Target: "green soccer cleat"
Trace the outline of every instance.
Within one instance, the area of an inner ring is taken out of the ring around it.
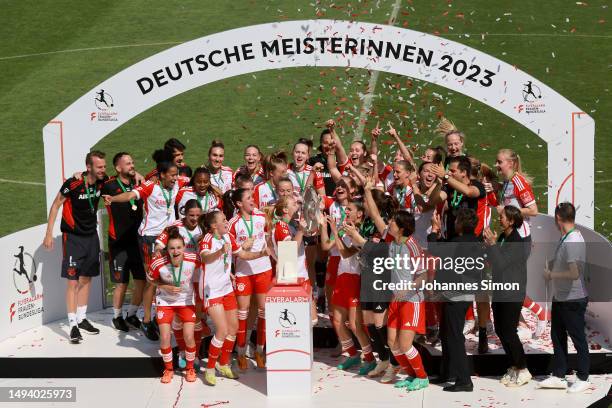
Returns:
[[[367,374],[371,371],[376,368],[376,361],[374,360],[369,362],[364,361],[360,366],[358,374],[362,376]]]
[[[428,378],[415,378],[407,388],[408,391],[416,391],[422,389],[427,388],[429,384],[429,382]]]
[[[408,376],[403,380],[396,382],[394,385],[395,388],[408,388],[411,384],[414,379],[416,378]]]
[[[361,358],[357,355],[354,356],[346,358],[346,359],[336,367],[340,370],[347,370],[352,367],[360,363],[361,362]]]

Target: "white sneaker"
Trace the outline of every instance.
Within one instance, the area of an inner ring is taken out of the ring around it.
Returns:
[[[528,383],[532,378],[532,376],[526,367],[525,369],[519,370],[520,371],[515,371],[515,375],[512,381],[508,382],[507,386],[510,387],[519,387]]]
[[[567,381],[564,379],[551,375],[546,379],[537,383],[536,388],[545,389],[567,389]]]
[[[534,334],[533,332],[533,337],[534,339],[538,338],[543,335],[547,326],[547,321],[545,320],[538,320],[536,328]]]
[[[504,385],[508,385],[508,383],[512,381],[516,376],[516,371],[514,368],[510,367],[505,374],[501,377],[500,382]]]
[[[379,361],[374,369],[367,374],[368,377],[371,378],[377,377],[383,374],[386,370],[390,364],[389,360],[385,360],[387,361]]]
[[[399,370],[399,367],[394,367],[393,365],[389,364],[389,365],[386,369],[384,374],[380,381],[381,383],[385,383],[385,384],[393,382],[396,378],[396,376]]]
[[[466,320],[464,324],[463,333],[465,335],[469,334],[469,333],[474,331],[476,326],[475,325],[475,321],[473,320]]]
[[[591,385],[591,384],[588,380],[584,381],[577,379],[567,390],[568,393],[580,393],[586,391]]]

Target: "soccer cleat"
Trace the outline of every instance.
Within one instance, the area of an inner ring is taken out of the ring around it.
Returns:
[[[382,376],[387,368],[390,364],[389,360],[384,360],[386,361],[379,361],[374,369],[366,375],[370,378],[374,378],[380,376]]]
[[[71,329],[70,334],[70,339],[71,343],[76,344],[81,343],[79,342],[83,339],[82,338],[81,334],[77,326],[73,326]]]
[[[515,375],[513,379],[506,384],[509,387],[519,387],[528,383],[532,378],[532,376],[526,367],[525,369],[520,370],[515,372]]]
[[[516,376],[516,371],[514,368],[510,367],[505,374],[501,377],[500,382],[501,383],[504,385],[508,385],[509,382],[513,381],[513,380]]]
[[[112,320],[112,324],[115,329],[119,331],[128,332],[129,332],[129,328],[126,322],[121,315],[120,317],[114,318]]]
[[[178,358],[178,365],[180,369],[185,369],[187,364],[184,351],[179,351]]]
[[[237,361],[239,369],[244,372],[245,371],[248,369],[248,361],[246,355],[238,355],[237,357]]]
[[[542,336],[544,333],[546,329],[547,325],[547,321],[545,320],[538,320],[537,323],[536,328],[533,334],[533,338],[536,339]]]
[[[152,341],[157,341],[159,340],[159,336],[155,330],[154,326],[153,326],[152,322],[142,322],[141,328],[146,338]]]
[[[541,381],[536,384],[536,388],[543,389],[567,389],[568,385],[567,386],[567,382],[564,378],[560,378],[552,375],[545,379],[546,380]]]
[[[214,368],[212,369],[207,368],[205,371],[204,379],[207,384],[213,386],[217,385],[216,384],[216,379],[215,370]]]
[[[140,329],[141,327],[141,322],[139,318],[135,315],[130,315],[125,318],[125,320],[128,324],[137,329]]]
[[[99,334],[100,330],[94,327],[87,319],[83,319],[78,325],[78,328],[83,330],[84,331],[88,334],[93,334],[91,335]]]
[[[348,357],[341,363],[336,367],[340,370],[347,370],[352,367],[360,363],[361,362],[361,358],[357,355],[349,357]]]
[[[223,377],[230,379],[237,379],[239,378],[238,374],[234,373],[230,366],[228,365],[219,365],[217,362],[216,367],[216,368]]]
[[[201,362],[200,358],[196,357],[195,356],[194,363],[194,370],[197,372],[199,372],[201,364]]]
[[[171,370],[165,369],[162,376],[160,380],[161,383],[170,383],[172,380],[174,372]]]
[[[396,382],[394,385],[395,388],[408,388],[410,385],[415,379],[414,377],[408,376],[403,380]]]
[[[427,388],[429,384],[429,382],[428,378],[416,378],[412,381],[411,381],[407,388],[408,391],[416,391],[422,389]]]
[[[567,390],[568,393],[580,393],[585,391],[590,388],[591,384],[587,379],[587,381],[583,381],[579,379],[577,379]]]
[[[476,327],[475,322],[474,320],[466,320],[464,324],[463,333],[465,335],[466,335],[473,332],[474,331]]]
[[[255,352],[255,359],[257,368],[263,369],[264,367],[265,369],[265,356],[263,353]]]
[[[400,368],[394,366],[390,364],[385,371],[385,372],[383,376],[380,381],[382,383],[386,384],[391,383],[395,380]]]
[[[188,369],[185,374],[185,380],[188,382],[195,382],[197,377],[194,369]]]
[[[374,360],[370,361],[364,361],[361,365],[358,372],[358,375],[366,375],[370,372],[376,368],[376,362],[377,361]]]

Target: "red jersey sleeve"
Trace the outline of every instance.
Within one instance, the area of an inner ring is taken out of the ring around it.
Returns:
[[[145,176],[145,180],[148,181],[152,181],[154,178],[156,181],[158,174],[157,169],[154,169],[151,171],[146,175]]]
[[[334,200],[332,197],[326,196],[324,198],[323,196],[324,205],[326,210],[330,210],[329,209],[334,202]]]
[[[199,242],[198,249],[200,254],[204,251],[210,251],[212,247],[212,237],[208,234],[202,238]]]
[[[145,182],[133,189],[138,195],[138,199],[146,200],[152,193],[155,185],[156,184],[150,181]]]
[[[347,158],[346,162],[341,164],[337,166],[340,173],[344,173],[350,161],[351,160]]]
[[[313,182],[314,188],[318,190],[319,189],[324,188],[324,182],[322,174],[319,172],[315,172],[314,174],[314,178]]]
[[[487,204],[490,206],[496,206],[500,205],[498,203],[497,194],[493,191],[492,191],[487,194]]]
[[[160,277],[160,270],[161,268],[164,264],[164,258],[162,257],[158,257],[153,259],[149,268],[147,268],[147,275],[149,279],[153,281],[159,279]]]
[[[179,186],[179,188],[182,188],[188,186],[190,181],[190,178],[185,176],[180,176],[177,178],[177,182]]]
[[[231,247],[232,253],[238,253],[241,249],[241,247],[237,244],[233,235],[229,234]]]
[[[276,223],[274,233],[274,240],[277,242],[281,242],[287,240],[287,238],[291,239],[291,235],[287,224],[286,223],[281,221],[281,222]]]
[[[168,233],[167,228],[165,228],[156,240],[156,244],[158,242],[162,244],[165,248],[167,245],[168,237]]]
[[[255,203],[255,205],[258,209],[260,207],[259,196],[260,195],[259,192],[261,185],[261,184],[256,185],[253,192],[253,199]]]
[[[387,178],[387,177],[393,170],[393,169],[389,164],[385,165],[382,171],[382,172],[379,173],[379,179],[383,181]]]
[[[535,197],[531,185],[526,181],[524,177],[516,173],[512,179],[514,186],[514,192],[517,199],[523,207],[527,207],[535,204]]]

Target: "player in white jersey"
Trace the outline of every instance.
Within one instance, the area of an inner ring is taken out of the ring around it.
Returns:
[[[267,248],[256,251],[243,250],[236,242],[234,236],[229,233],[229,225],[222,211],[207,214],[203,220],[203,225],[207,233],[200,242],[200,253],[204,266],[203,277],[200,281],[200,295],[204,300],[206,309],[214,324],[216,331],[209,347],[207,368],[205,375],[206,382],[211,385],[216,385],[215,366],[223,376],[232,379],[239,377],[230,369],[230,360],[235,341],[238,327],[237,302],[232,285],[231,264],[234,256],[243,261],[253,260],[270,255]]]
[[[394,163],[393,169],[394,184],[387,191],[394,196],[400,204],[400,208],[413,212],[416,210],[416,204],[413,192],[413,184],[416,183],[416,174],[414,169],[408,161],[402,160]]]
[[[496,166],[498,173],[504,178],[497,209],[498,213],[502,212],[505,206],[510,205],[519,208],[524,220],[522,227],[518,229],[519,235],[529,244],[524,246],[530,255],[531,247],[531,235],[529,219],[538,214],[538,209],[537,205],[531,184],[531,179],[522,170],[520,156],[510,149],[502,149],[497,153]],[[547,322],[547,317],[544,308],[530,298],[528,293],[524,302],[523,307],[527,308],[538,317],[538,322],[533,335],[534,338],[540,337],[544,333]]]
[[[223,165],[225,154],[224,143],[218,140],[213,140],[208,152],[208,166],[211,176],[211,184],[223,193],[224,193],[232,188],[233,176],[233,172],[231,168]]]
[[[265,173],[262,164],[264,157],[258,146],[254,145],[247,145],[244,151],[244,159],[245,163],[236,170],[233,175],[234,181],[238,174],[244,174],[250,177],[255,185],[265,181]]]
[[[161,383],[168,383],[172,380],[173,372],[171,341],[171,323],[175,314],[178,315],[183,324],[184,336],[186,347],[187,370],[185,374],[185,380],[193,383],[196,379],[196,374],[193,366],[196,353],[196,348],[194,336],[194,327],[196,320],[196,313],[195,309],[196,297],[193,283],[199,280],[201,273],[201,264],[197,255],[192,253],[185,253],[185,243],[177,228],[171,228],[168,232],[167,254],[154,259],[147,274],[149,280],[157,284],[157,295],[156,299],[157,309],[156,315],[160,330],[160,347],[165,369],[161,379]]]
[[[281,178],[285,177],[287,174],[287,159],[284,152],[278,152],[269,156],[265,161],[264,167],[267,178],[267,181],[256,185],[254,189],[253,196],[255,202],[255,206],[260,209],[266,206],[274,205],[278,199],[278,196],[276,192],[276,186]]]
[[[246,357],[246,333],[250,302],[252,293],[256,298],[258,311],[257,336],[257,350],[255,354],[257,366],[261,368],[265,367],[263,348],[265,344],[265,296],[271,285],[272,277],[272,268],[269,256],[262,256],[253,260],[237,259],[235,263],[236,279],[236,292],[238,304],[238,314],[239,324],[237,336],[238,358],[238,363],[241,370],[248,368]],[[243,189],[233,191],[231,199],[234,205],[240,212],[230,220],[230,233],[235,237],[237,244],[246,250],[257,252],[267,249],[266,236],[266,216],[256,208],[251,192]]]
[[[293,186],[297,193],[303,194],[307,186],[314,185],[315,188],[320,195],[325,195],[323,179],[320,173],[313,171],[312,167],[307,162],[310,156],[312,145],[312,141],[307,139],[302,138],[294,145],[293,152],[293,163],[288,164],[288,176],[292,182]]]
[[[422,360],[418,351],[413,347],[413,341],[416,334],[425,334],[425,305],[423,292],[418,289],[426,278],[426,267],[424,255],[413,234],[415,227],[414,215],[401,209],[389,223],[389,234],[395,238],[390,244],[389,253],[389,258],[396,258],[409,259],[408,267],[394,267],[391,276],[391,283],[402,284],[412,283],[412,288],[401,290],[394,290],[388,313],[388,345],[398,363],[408,374],[407,378],[394,384],[396,388],[405,388],[412,392],[427,387],[429,383]]]
[[[181,188],[178,193],[176,200],[178,212],[179,216],[183,215],[185,203],[189,200],[194,199],[198,201],[203,213],[215,211],[222,208],[222,192],[211,184],[211,178],[210,173],[206,167],[198,167],[191,178],[188,185]]]
[[[348,203],[344,211],[345,216],[341,223],[331,216],[319,219],[322,250],[329,250],[331,246],[335,246],[340,256],[337,278],[331,300],[333,307],[333,324],[341,344],[343,352],[348,353],[348,357],[337,367],[341,370],[346,370],[355,365],[361,363],[361,358],[358,354],[352,339],[352,334],[356,337],[361,345],[363,361],[359,370],[359,375],[366,375],[377,365],[368,336],[364,330],[362,315],[360,308],[360,270],[358,258],[359,247],[353,245],[353,241],[345,232],[344,227],[347,223],[358,229],[364,217],[363,207],[359,208],[355,203]],[[332,234],[330,238],[327,232],[328,224]],[[348,328],[344,323],[349,322]]]
[[[446,193],[441,189],[442,185],[441,181],[437,180],[436,175],[431,171],[432,163],[423,162],[419,168],[419,175],[418,180],[413,186],[413,193],[416,206],[415,213],[415,230],[413,236],[417,241],[421,248],[427,249],[427,236],[431,231],[431,219],[438,205],[446,200]]]
[[[109,205],[114,202],[125,202],[142,199],[144,215],[142,222],[139,228],[139,238],[146,270],[149,267],[155,246],[155,241],[164,228],[176,221],[174,208],[181,183],[178,179],[178,169],[175,163],[162,162],[157,165],[158,177],[158,182],[148,181],[138,186],[131,191],[114,196],[104,196],[105,204]],[[151,318],[151,306],[155,290],[154,285],[147,281],[143,295],[144,318],[142,328],[147,338],[153,341],[157,340],[158,336]]]

